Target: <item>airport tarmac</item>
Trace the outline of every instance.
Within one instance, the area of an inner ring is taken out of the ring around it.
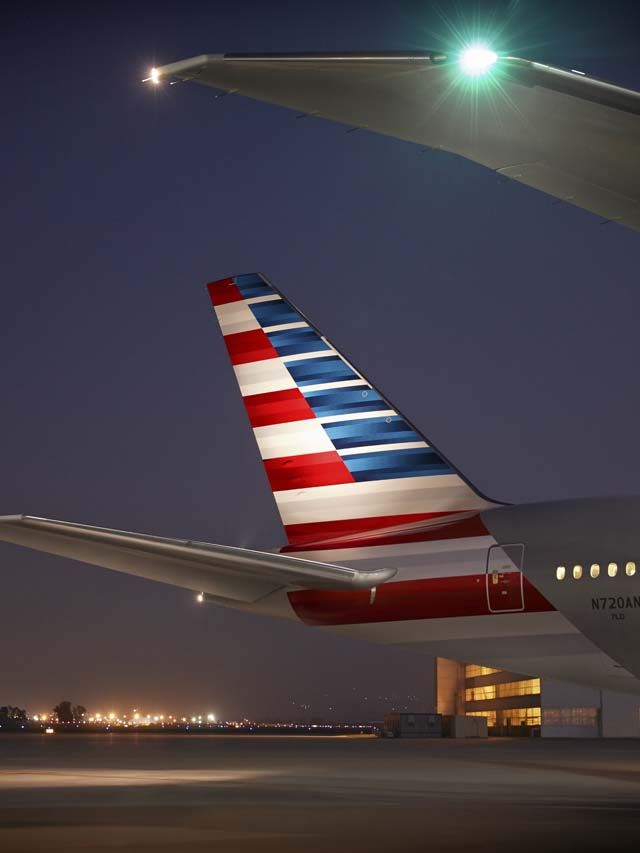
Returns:
[[[431,740],[382,740],[369,737],[293,737],[117,734],[107,735],[0,735],[0,849],[5,853],[16,851],[258,851],[459,851],[629,851],[638,849],[640,834],[640,741],[552,741],[528,739],[471,741]]]

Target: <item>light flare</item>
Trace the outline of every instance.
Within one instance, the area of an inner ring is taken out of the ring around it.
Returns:
[[[155,85],[158,85],[161,81],[161,77],[159,69],[155,68],[150,68],[149,77],[143,78],[142,82],[150,82]]]
[[[459,60],[460,67],[466,75],[476,77],[484,74],[498,61],[498,54],[482,44],[476,44],[466,48],[460,53]]]

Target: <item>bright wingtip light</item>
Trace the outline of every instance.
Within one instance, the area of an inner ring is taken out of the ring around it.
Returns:
[[[155,67],[150,69],[149,76],[145,78],[143,78],[142,82],[150,82],[157,86],[161,82],[161,78],[160,71]]]
[[[480,76],[487,72],[495,63],[498,59],[498,54],[481,44],[477,44],[469,47],[462,51],[459,58],[460,65],[465,74],[469,76]]]

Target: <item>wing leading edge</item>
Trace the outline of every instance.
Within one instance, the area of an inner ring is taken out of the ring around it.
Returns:
[[[473,83],[461,74],[457,61],[433,51],[370,54],[219,54],[198,56],[154,69],[154,79],[178,78],[246,96],[463,156],[508,177],[630,228],[640,229],[640,93],[583,74],[514,57],[501,57],[489,77]]]
[[[252,603],[283,587],[342,589],[372,588],[394,576],[396,569],[356,570],[338,565],[315,562],[277,553],[256,551],[235,547],[165,538],[22,515],[0,517],[0,540],[137,576],[186,588],[215,598],[247,603]]]

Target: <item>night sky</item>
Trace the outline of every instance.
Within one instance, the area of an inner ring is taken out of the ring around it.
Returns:
[[[203,284],[240,272],[263,271],[490,497],[514,502],[588,495],[631,494],[640,492],[638,345],[640,236],[449,155],[311,118],[233,96],[216,101],[211,89],[183,84],[155,90],[139,82],[150,67],[206,52],[401,49],[453,49],[467,32],[490,33],[499,50],[587,72],[640,90],[639,19],[627,2],[411,3],[237,2],[19,5],[2,17],[2,307],[0,313],[0,514],[19,512],[150,533],[256,547],[278,546],[283,535]],[[304,627],[195,603],[189,592],[3,544],[0,548],[0,701],[42,711],[64,697],[95,709],[213,710],[223,717],[315,716],[376,718],[390,706],[429,707],[431,658],[345,640]]]

